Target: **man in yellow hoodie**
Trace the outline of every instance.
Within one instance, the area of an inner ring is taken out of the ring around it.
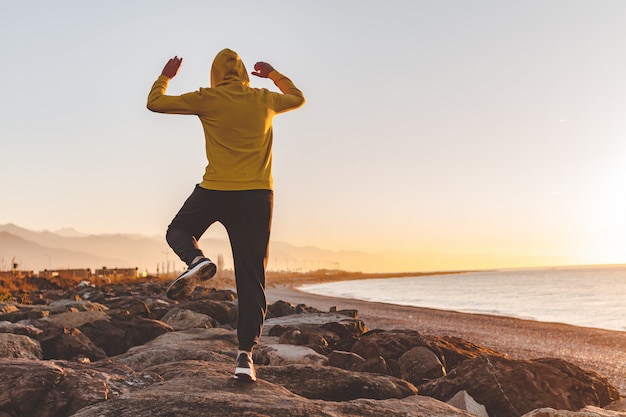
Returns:
[[[273,205],[272,154],[273,131],[272,122],[274,115],[298,108],[305,103],[304,96],[291,80],[277,71],[268,63],[256,62],[252,74],[258,77],[271,79],[282,93],[251,87],[245,66],[237,53],[225,48],[216,55],[211,68],[211,87],[177,96],[164,95],[169,82],[177,73],[182,63],[182,58],[175,57],[169,60],[149,93],[147,107],[154,112],[199,116],[204,131],[206,152],[208,161],[202,181],[197,185],[169,226],[166,236],[167,242],[188,268],[167,290],[168,297],[177,300],[189,297],[197,286],[213,277],[216,272],[216,265],[205,256],[196,243],[213,222],[221,222],[228,232],[234,259],[239,314],[237,332],[239,342],[235,378],[252,381],[256,380],[251,351],[260,337],[267,308],[265,293],[265,269],[267,262]]]

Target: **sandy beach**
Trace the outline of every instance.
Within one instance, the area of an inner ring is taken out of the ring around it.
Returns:
[[[595,371],[609,379],[610,383],[618,388],[622,397],[626,396],[626,332],[580,327],[556,323],[549,323],[483,314],[469,314],[450,311],[411,307],[341,298],[322,296],[306,293],[286,284],[267,288],[268,303],[282,300],[297,304],[303,304],[326,311],[333,306],[343,309],[358,309],[359,318],[365,322],[369,329],[412,329],[424,334],[459,337],[471,342],[506,354],[513,359],[528,359],[544,357],[554,357],[561,358],[586,369]]]

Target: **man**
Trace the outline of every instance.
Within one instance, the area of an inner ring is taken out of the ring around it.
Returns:
[[[212,223],[220,221],[228,232],[233,254],[238,298],[238,349],[235,378],[250,381],[256,380],[251,351],[260,337],[267,308],[265,293],[265,269],[267,262],[273,203],[273,182],[271,170],[273,133],[272,120],[275,114],[298,108],[305,103],[304,96],[291,80],[278,72],[268,63],[256,62],[252,74],[258,77],[271,79],[282,93],[274,92],[265,89],[251,88],[246,68],[237,53],[225,48],[214,59],[211,70],[211,87],[178,96],[165,95],[169,81],[176,75],[182,63],[182,58],[175,57],[169,60],[149,93],[147,107],[153,112],[196,115],[201,121],[204,132],[208,163],[202,180],[195,188],[169,226],[166,236],[167,242],[188,268],[167,290],[168,297],[177,300],[189,297],[197,285],[215,276],[216,266],[198,247],[197,241]]]

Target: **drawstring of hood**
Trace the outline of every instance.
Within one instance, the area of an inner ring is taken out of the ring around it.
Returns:
[[[240,84],[247,87],[250,85],[249,77],[247,71],[243,62],[237,53],[230,49],[226,48],[219,52],[214,59],[211,69],[211,87],[213,88],[228,84]]]

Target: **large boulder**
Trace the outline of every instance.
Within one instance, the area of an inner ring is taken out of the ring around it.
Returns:
[[[43,353],[40,344],[28,336],[5,333],[0,333],[0,359],[5,358],[23,358],[36,360],[43,358]]]
[[[416,346],[403,354],[398,360],[398,363],[405,369],[408,376],[408,380],[416,386],[430,380],[436,379],[446,375],[446,371],[439,359],[431,350],[423,346]]]
[[[279,367],[269,366],[257,368],[257,375],[264,380],[280,385],[297,394],[310,399],[321,399],[329,401],[347,401],[359,398],[381,399],[396,398],[402,398],[417,394],[417,389],[411,384],[406,381],[390,376],[369,374],[348,371],[333,367],[302,365],[289,365]]]
[[[375,330],[365,333],[353,346],[351,351],[366,359],[381,357],[388,359],[394,359],[396,360],[406,352],[416,346],[428,346],[428,343],[417,331],[409,330]]]
[[[37,361],[22,359],[2,360],[2,378],[0,378],[0,415],[5,416],[49,417],[68,416],[89,405],[127,394],[135,390],[144,389],[149,385],[162,380],[158,375],[147,372],[138,374],[129,368],[118,365],[104,363],[97,367],[90,364],[73,363],[61,361]]]
[[[149,319],[137,316],[130,316],[126,319],[122,316],[118,316],[105,320],[98,320],[81,325],[79,329],[91,339],[93,343],[105,351],[108,356],[114,356],[126,352],[130,347],[141,345],[163,334],[173,331],[172,327],[161,321]]]
[[[161,364],[175,362],[195,360],[219,363],[226,362],[230,365],[234,366],[237,347],[237,339],[235,331],[219,328],[210,329],[193,329],[166,333],[145,344],[131,348],[125,353],[112,358],[117,363],[121,363],[139,371]]]
[[[56,325],[49,325],[42,333],[37,336],[37,340],[40,344],[43,352],[43,359],[71,359],[79,357],[85,357],[92,361],[102,359],[107,356],[105,352],[97,346],[84,334],[76,328]]]
[[[574,365],[559,359],[538,359],[526,361],[512,360],[498,356],[482,356],[475,359],[464,361],[446,376],[419,386],[420,394],[431,396],[443,401],[449,401],[458,391],[465,390],[478,402],[484,405],[491,417],[516,417],[538,408],[547,407],[564,410],[578,410],[586,405],[603,406],[620,398],[617,389],[609,384],[607,380],[593,372],[585,371]]]

